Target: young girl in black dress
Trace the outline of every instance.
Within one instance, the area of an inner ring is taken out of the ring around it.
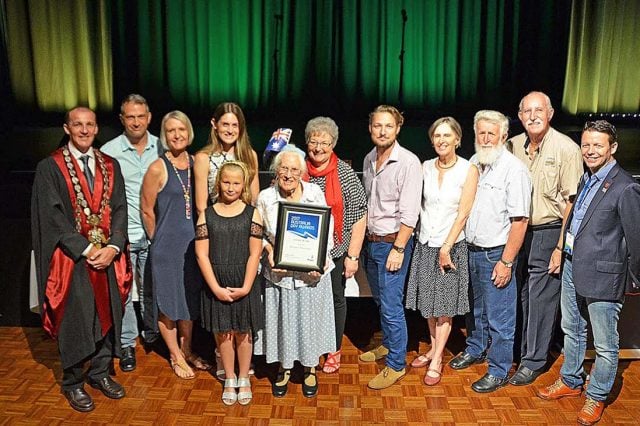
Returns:
[[[225,372],[224,388],[222,398],[224,404],[233,405],[236,401],[243,405],[248,404],[252,398],[249,370],[253,348],[253,333],[263,327],[263,319],[259,285],[255,285],[262,247],[262,221],[259,214],[250,203],[250,189],[249,172],[243,162],[233,161],[222,164],[216,178],[217,202],[207,208],[198,220],[196,235],[196,256],[207,286],[203,291],[201,316],[203,327],[214,334],[221,356]],[[235,372],[236,352],[238,361],[238,377]]]

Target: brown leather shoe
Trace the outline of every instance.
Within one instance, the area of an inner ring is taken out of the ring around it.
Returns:
[[[83,387],[70,390],[62,390],[62,393],[68,401],[70,406],[74,409],[80,412],[88,412],[94,410],[95,407],[92,399],[90,395],[85,391]]]
[[[563,383],[561,378],[558,378],[554,383],[546,387],[537,389],[536,392],[537,396],[543,399],[548,400],[554,400],[566,397],[576,397],[580,396],[582,390],[581,388],[573,389],[570,388]]]
[[[577,423],[584,425],[592,425],[596,423],[601,419],[605,406],[604,402],[600,401],[596,401],[588,397],[587,397],[583,406],[577,417]]]

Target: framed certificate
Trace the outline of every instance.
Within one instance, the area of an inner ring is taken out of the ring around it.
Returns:
[[[275,240],[274,263],[274,268],[306,272],[316,271],[323,274],[326,259],[331,207],[285,202],[279,202],[277,231]]]

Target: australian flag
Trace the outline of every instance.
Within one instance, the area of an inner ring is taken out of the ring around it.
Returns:
[[[292,133],[292,129],[288,128],[279,128],[275,131],[274,131],[265,149],[263,156],[263,165],[267,170],[273,158],[283,147],[289,143]]]

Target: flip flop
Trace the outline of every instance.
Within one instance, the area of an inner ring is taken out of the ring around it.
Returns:
[[[170,360],[171,366],[175,375],[182,379],[186,380],[190,380],[195,378],[195,374],[190,368],[187,364],[184,359],[176,361]]]

